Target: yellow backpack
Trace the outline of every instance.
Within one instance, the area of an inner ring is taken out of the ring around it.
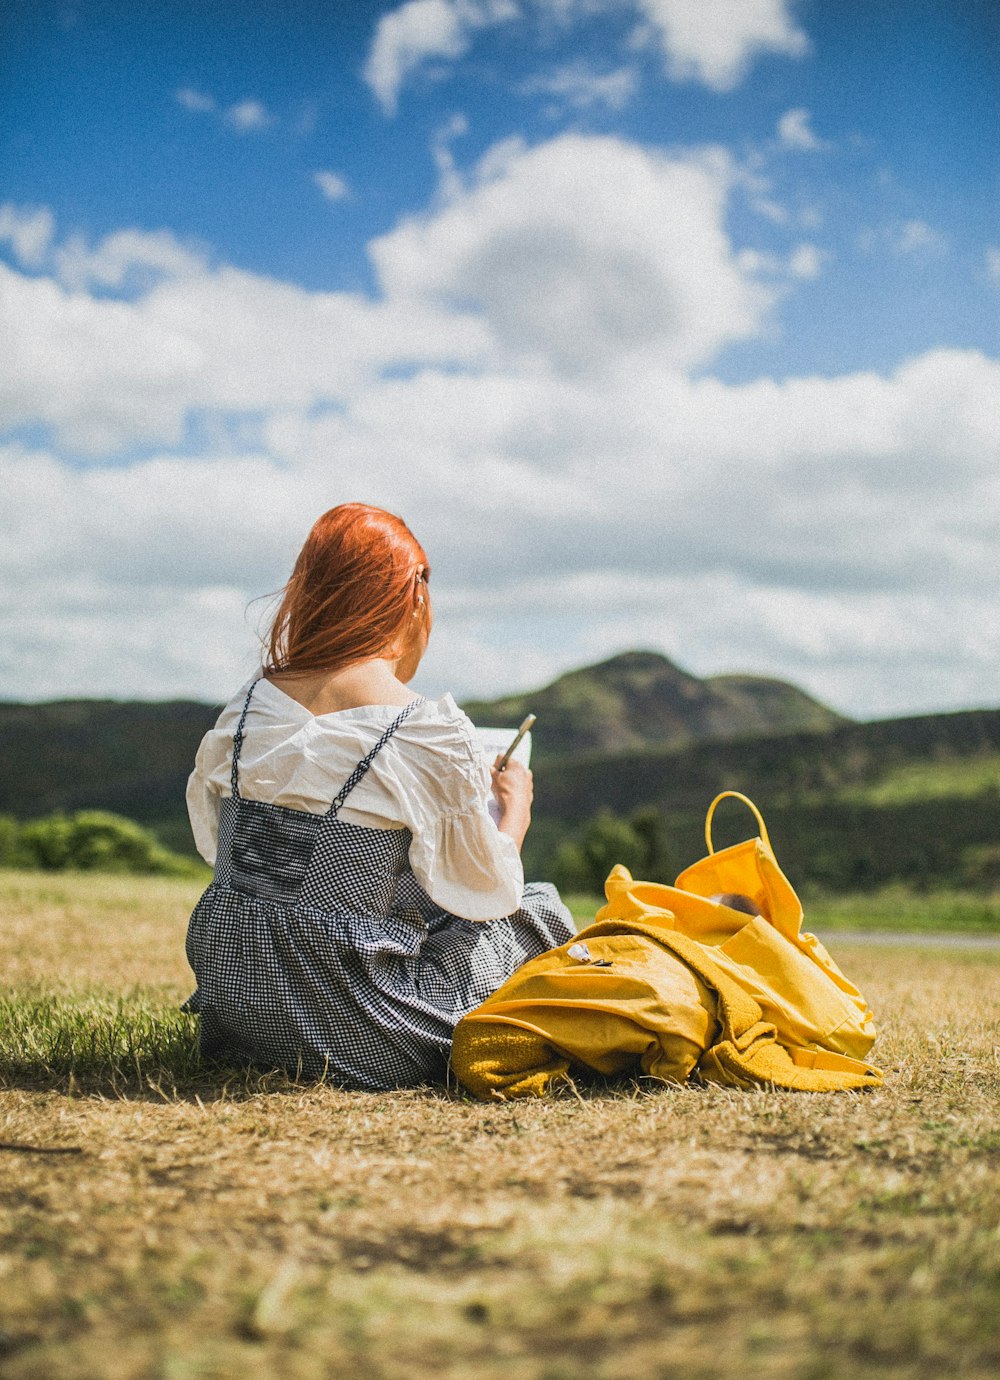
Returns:
[[[460,1081],[477,1096],[488,1098],[542,1094],[577,1064],[607,1075],[634,1069],[663,1081],[682,1081],[695,1072],[704,1080],[736,1086],[771,1085],[821,1091],[878,1086],[882,1075],[862,1061],[877,1033],[867,1003],[812,934],[801,932],[802,906],[775,858],[761,814],[747,797],[727,790],[713,800],[706,818],[707,856],[681,874],[673,886],[636,880],[618,864],[606,881],[606,904],[576,939],[521,966],[499,990],[457,1024],[451,1062]],[[710,828],[719,801],[731,796],[743,801],[756,816],[761,836],[715,853]],[[717,897],[744,898],[755,916],[718,902]]]

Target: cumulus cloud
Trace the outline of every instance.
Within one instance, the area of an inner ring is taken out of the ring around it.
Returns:
[[[910,258],[916,261],[939,259],[948,254],[949,245],[946,236],[923,220],[915,218],[906,221],[875,227],[868,227],[860,231],[857,237],[858,248],[864,253],[887,252],[903,258]]]
[[[224,107],[211,95],[192,87],[184,87],[175,91],[175,100],[190,113],[216,116],[231,128],[240,133],[249,133],[267,128],[275,122],[273,117],[262,102],[254,98],[247,98]]]
[[[716,0],[635,0],[662,47],[667,73],[674,80],[696,80],[719,92],[731,90],[743,79],[753,59],[769,51],[789,57],[802,57],[809,49],[808,39],[792,18],[789,0]]]
[[[381,18],[362,74],[387,115],[395,114],[400,90],[405,79],[428,61],[436,59],[455,60],[464,55],[477,31],[516,18],[519,12],[512,0],[409,0]]]
[[[40,268],[44,264],[54,235],[55,225],[54,217],[48,208],[18,207],[7,202],[0,207],[0,242],[9,244],[14,257],[19,264],[29,269]]]
[[[701,673],[735,668],[786,674],[856,713],[992,698],[990,640],[1000,632],[1000,617],[981,573],[1000,534],[1000,425],[993,407],[1000,365],[972,352],[942,351],[916,358],[888,376],[870,374],[729,386],[713,379],[619,379],[599,394],[574,381],[423,370],[410,378],[372,381],[344,407],[320,417],[289,409],[269,421],[256,452],[157,457],[125,468],[73,469],[44,453],[10,445],[2,457],[7,498],[0,561],[19,574],[0,610],[4,648],[31,647],[34,682],[21,662],[7,683],[56,694],[58,676],[73,673],[78,691],[134,684],[137,693],[219,695],[252,664],[258,608],[242,613],[251,596],[277,589],[313,516],[334,502],[359,497],[401,511],[425,542],[434,563],[438,627],[421,686],[470,694],[537,683],[560,670],[632,645],[658,646]]]
[[[777,132],[779,143],[783,148],[805,151],[818,151],[825,148],[826,144],[816,136],[811,128],[809,111],[802,107],[791,109],[781,116],[777,125]]]
[[[903,255],[936,255],[946,252],[947,242],[942,234],[920,219],[912,219],[903,223],[893,235],[893,246],[897,252]]]
[[[551,72],[536,75],[522,82],[519,90],[526,95],[542,94],[553,98],[552,109],[554,113],[568,107],[580,111],[599,104],[614,110],[622,110],[635,93],[638,85],[638,74],[633,67],[620,67],[610,71],[598,72],[581,60],[561,67]]]
[[[457,168],[452,147],[453,143],[468,132],[468,120],[462,113],[455,113],[440,127],[434,133],[431,146],[432,154],[439,178],[439,195],[442,200],[450,199],[462,193],[463,179]]]
[[[793,277],[806,280],[815,279],[821,274],[824,263],[828,256],[814,244],[804,243],[797,246],[789,258],[788,268],[790,273]]]
[[[666,159],[617,140],[567,136],[532,150],[507,145],[482,164],[475,177],[432,213],[405,222],[371,246],[383,300],[343,293],[313,293],[226,267],[214,270],[170,237],[121,232],[88,250],[73,242],[53,256],[62,279],[24,277],[0,264],[0,314],[8,349],[0,389],[0,425],[50,427],[61,446],[96,455],[139,445],[179,444],[191,416],[199,411],[244,412],[339,403],[385,368],[422,365],[575,374],[605,374],[640,358],[674,370],[705,361],[724,344],[758,329],[768,302],[760,286],[738,264],[722,228],[730,175],[724,158]],[[84,286],[117,287],[143,269],[156,277],[127,300],[86,295]]]
[[[654,356],[663,368],[684,368],[709,359],[723,344],[757,331],[769,300],[761,287],[740,270],[723,229],[723,211],[733,174],[723,155],[678,160],[652,154],[622,140],[566,135],[531,150],[513,142],[491,152],[468,187],[432,215],[408,220],[370,247],[386,296],[474,312],[488,325],[498,358],[516,367],[538,367],[573,373],[621,368],[637,353]]]
[[[135,291],[147,288],[163,277],[175,278],[204,271],[207,257],[200,248],[184,244],[168,231],[148,232],[132,229],[114,232],[92,245],[81,234],[74,234],[60,244],[55,241],[55,218],[48,208],[29,208],[6,204],[0,207],[0,243],[10,243],[13,259],[23,267],[47,271],[64,286],[76,292],[93,287]]]
[[[74,286],[65,281],[65,245],[45,249],[45,275],[0,265],[0,329],[7,345],[0,386],[4,499],[0,528],[0,692],[15,696],[81,693],[223,696],[254,664],[255,596],[279,587],[313,517],[333,503],[357,497],[403,512],[432,554],[438,622],[420,688],[480,695],[536,684],[561,670],[633,645],[658,647],[701,674],[735,668],[790,676],[849,711],[874,714],[992,700],[1000,614],[984,577],[1000,539],[1000,363],[974,351],[929,351],[888,372],[727,384],[706,372],[715,350],[767,321],[755,265],[741,261],[724,234],[733,173],[724,157],[651,154],[622,140],[565,136],[532,149],[506,143],[464,178],[453,169],[435,205],[371,245],[379,295],[312,292],[210,262],[172,240],[123,231],[87,249]],[[823,254],[806,243],[774,271],[808,278]],[[156,271],[153,282],[129,287],[136,262]],[[241,437],[224,423],[232,416],[248,419]]]
[[[983,638],[1000,623],[980,574],[1000,533],[999,424],[992,407],[1000,366],[974,353],[947,351],[916,358],[889,376],[869,374],[728,386],[716,380],[648,375],[595,390],[573,380],[424,374],[378,384],[345,413],[269,433],[267,445],[295,471],[319,472],[325,456],[335,456],[347,472],[366,475],[367,496],[403,511],[419,531],[435,562],[440,627],[450,629],[428,662],[428,688],[458,674],[469,692],[481,685],[491,640],[507,650],[506,687],[538,680],[539,644],[547,648],[550,672],[633,645],[656,645],[702,672],[734,667],[790,674],[856,712],[900,711],[920,703],[960,703],[977,673],[980,699],[994,698]],[[938,657],[923,661],[940,635],[957,672],[950,695]],[[483,646],[481,661],[449,663],[457,644]]]
[[[109,456],[133,446],[177,445],[197,413],[257,413],[262,409],[311,407],[336,400],[389,363],[474,363],[487,343],[482,324],[414,301],[390,308],[356,294],[315,293],[227,267],[214,270],[171,238],[125,230],[87,249],[74,239],[52,253],[55,277],[26,277],[0,262],[0,324],[6,343],[5,367],[0,376],[0,428],[45,427],[66,451]],[[138,287],[128,298],[90,295],[88,287]]]
[[[117,289],[147,287],[162,278],[178,278],[201,272],[205,269],[205,254],[183,245],[169,231],[145,232],[126,230],[107,235],[92,249],[82,236],[73,236],[52,255],[56,278],[66,287],[77,292],[90,287]]]
[[[348,196],[350,190],[346,181],[340,174],[327,170],[321,170],[313,173],[313,181],[327,200],[332,201],[342,200]]]
[[[774,279],[789,278],[803,281],[818,278],[831,254],[810,243],[801,243],[785,259],[779,255],[751,249],[743,249],[737,256],[737,262],[746,273],[756,275],[767,275]]]
[[[193,113],[214,113],[217,109],[217,104],[212,96],[193,88],[187,87],[176,90],[175,97],[178,103],[185,109]]]
[[[241,132],[249,132],[266,128],[272,123],[272,118],[263,103],[255,99],[245,99],[229,107],[225,113],[225,118],[230,125]]]
[[[652,47],[661,51],[667,77],[677,81],[698,81],[718,92],[731,90],[742,81],[755,58],[766,52],[801,58],[809,49],[808,40],[791,16],[791,0],[625,0],[536,0],[535,5],[519,6],[512,0],[408,0],[380,18],[362,75],[386,114],[395,115],[402,86],[411,75],[432,65],[453,64],[467,54],[477,33],[511,21],[556,20],[565,25],[602,9],[639,18],[633,45]],[[633,94],[638,76],[628,67],[598,75],[579,63],[542,77],[532,78],[522,84],[522,93],[549,95],[577,109],[600,103],[619,110]]]

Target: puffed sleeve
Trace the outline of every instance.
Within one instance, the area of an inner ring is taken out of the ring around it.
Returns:
[[[222,800],[229,788],[234,730],[239,720],[248,690],[259,678],[260,672],[248,680],[222,710],[213,728],[203,736],[197,752],[194,769],[189,777],[186,790],[186,802],[196,849],[210,866],[214,866],[217,854],[219,820]]]
[[[186,803],[191,827],[196,847],[203,858],[211,867],[216,861],[221,794],[212,780],[212,775],[225,757],[224,737],[214,728],[203,738],[198,750],[194,769],[189,777],[186,790]]]
[[[514,840],[499,830],[488,812],[491,784],[490,769],[475,740],[470,723],[459,710],[446,741],[437,742],[435,755],[424,759],[436,763],[435,775],[407,794],[413,808],[407,823],[413,835],[409,856],[414,876],[434,902],[452,914],[477,922],[506,916],[520,908],[524,884],[522,862]]]

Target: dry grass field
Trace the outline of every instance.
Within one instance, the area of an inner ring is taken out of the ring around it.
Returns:
[[[885,1089],[862,1095],[743,1094],[721,1089],[587,1086],[554,1101],[483,1107],[443,1088],[371,1096],[200,1067],[194,1053],[192,1024],[174,1010],[189,989],[182,934],[196,887],[177,881],[0,874],[0,935],[4,957],[0,1034],[0,1375],[11,1380],[233,1377],[562,1380],[578,1377],[995,1377],[1000,1370],[1000,952],[835,946],[836,956],[874,1004],[883,1032],[874,1054],[888,1072]]]

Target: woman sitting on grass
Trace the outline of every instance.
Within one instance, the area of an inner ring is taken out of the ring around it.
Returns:
[[[188,788],[188,807],[197,846],[216,874],[190,919],[186,949],[198,986],[185,1008],[199,1014],[204,1055],[253,1062],[369,1089],[414,1085],[443,1074],[456,1022],[503,983],[522,962],[571,937],[570,917],[552,885],[524,883],[519,851],[530,821],[532,774],[513,759],[503,772],[489,769],[468,719],[449,695],[429,702],[407,689],[427,645],[432,623],[427,556],[400,518],[365,504],[344,504],[322,515],[309,534],[277,610],[264,669],[232,699],[202,742]],[[498,824],[489,813],[491,787],[501,806]]]

